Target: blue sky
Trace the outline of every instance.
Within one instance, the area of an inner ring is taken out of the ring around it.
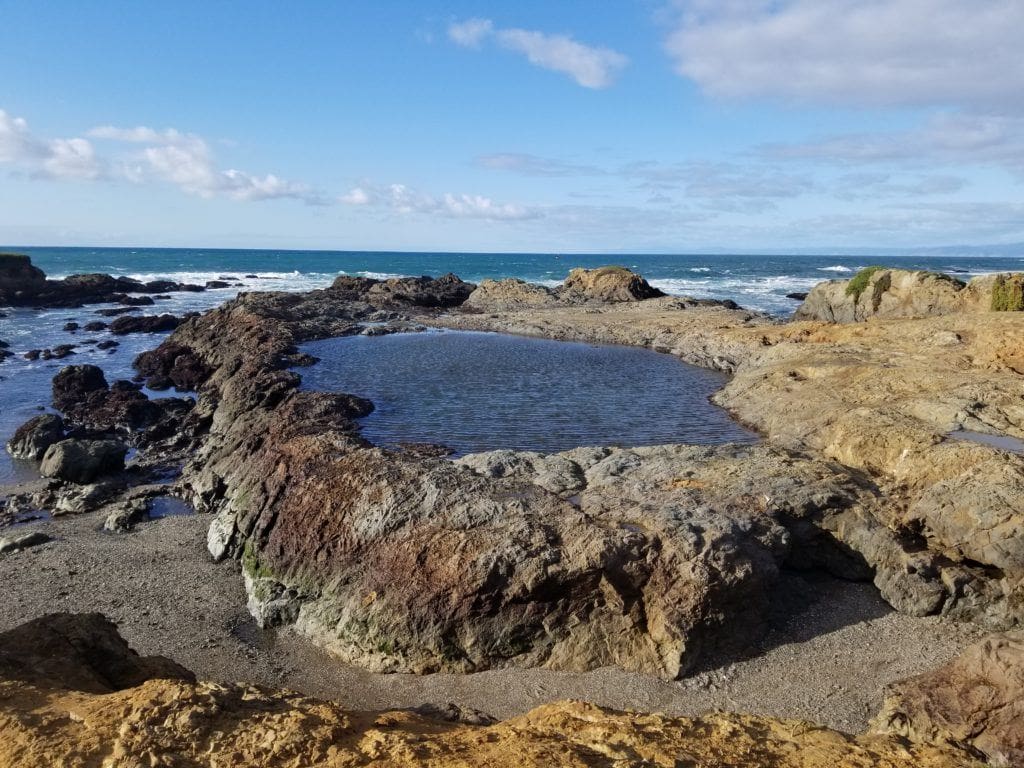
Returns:
[[[1018,49],[1024,6],[1019,0],[650,0],[493,3],[471,2],[0,2],[4,64],[0,74],[0,243],[498,251],[774,251],[790,249],[897,248],[1024,241],[1024,58]]]

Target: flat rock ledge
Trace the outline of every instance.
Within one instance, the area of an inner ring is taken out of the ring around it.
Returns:
[[[100,765],[121,768],[142,765],[229,765],[354,767],[359,766],[598,766],[701,765],[710,768],[752,768],[769,765],[785,768],[955,768],[978,765],[976,752],[951,746],[912,742],[898,735],[878,732],[852,736],[804,722],[717,712],[693,719],[618,712],[571,700],[545,705],[502,723],[453,706],[427,715],[409,711],[352,712],[328,701],[238,684],[197,682],[189,671],[162,657],[139,657],[118,634],[113,624],[97,614],[50,614],[0,635],[0,762],[13,768],[49,765]]]

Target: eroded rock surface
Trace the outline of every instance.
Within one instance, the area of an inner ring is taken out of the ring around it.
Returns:
[[[228,765],[353,767],[358,766],[594,766],[702,765],[711,768],[753,768],[768,765],[789,768],[949,768],[973,765],[972,755],[954,748],[914,744],[890,735],[850,736],[804,722],[729,714],[684,718],[617,712],[578,702],[552,703],[505,722],[477,725],[408,712],[351,712],[327,701],[236,684],[197,682],[183,669],[161,657],[139,658],[101,615],[50,615],[0,635],[0,762],[13,768],[47,765],[101,765],[117,768],[151,765],[215,766]]]
[[[891,685],[886,691],[884,707],[875,722],[875,729],[880,732],[905,736],[917,742],[952,746],[973,751],[993,765],[1024,766],[1024,634],[1012,633],[988,638],[970,648],[950,663],[931,672]]]

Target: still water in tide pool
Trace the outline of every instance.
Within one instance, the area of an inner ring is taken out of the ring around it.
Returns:
[[[391,446],[403,443],[441,443],[461,454],[504,448],[548,452],[583,446],[620,446],[653,445],[676,442],[706,444],[756,441],[758,437],[732,420],[726,412],[708,400],[728,379],[722,374],[685,364],[670,356],[639,348],[554,341],[475,332],[430,331],[374,337],[357,336],[308,343],[301,350],[321,359],[319,363],[300,370],[304,389],[356,394],[374,402],[375,412],[361,420],[363,436],[378,445]]]

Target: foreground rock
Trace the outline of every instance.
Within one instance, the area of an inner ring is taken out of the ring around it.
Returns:
[[[187,671],[160,657],[138,657],[102,616],[58,614],[44,617],[0,636],[0,762],[13,768],[46,765],[104,765],[116,768],[141,765],[382,766],[591,766],[605,763],[625,766],[697,764],[711,768],[752,768],[767,765],[797,768],[826,767],[949,768],[972,765],[973,757],[956,749],[913,744],[889,735],[850,736],[802,722],[723,714],[688,719],[621,713],[574,701],[544,705],[521,717],[487,726],[448,722],[409,712],[350,712],[330,702],[234,684],[195,682]]]
[[[134,302],[128,294],[153,294],[180,291],[203,291],[204,287],[163,280],[144,282],[124,277],[114,277],[104,274],[73,275],[61,280],[48,280],[43,271],[32,265],[29,257],[17,254],[0,254],[0,305],[43,307],[76,307],[88,304],[112,302]]]
[[[971,750],[994,765],[1024,765],[1024,635],[1018,634],[991,637],[973,646],[950,663],[936,670],[890,686],[886,692],[884,706],[875,723],[875,730],[905,736],[918,742],[952,746]]]
[[[89,440],[67,439],[56,443],[50,446],[43,457],[40,467],[40,473],[45,477],[57,478],[79,484],[88,484],[100,477],[118,472],[124,469],[124,460],[127,450],[125,445],[115,440]]]
[[[964,312],[1011,311],[1024,310],[1024,296],[1021,291],[1024,275],[1018,274],[978,276],[966,283],[942,273],[870,267],[863,270],[850,280],[837,280],[820,283],[812,289],[793,316],[798,320],[818,320],[830,322],[855,322],[873,318],[905,318],[933,316]]]

